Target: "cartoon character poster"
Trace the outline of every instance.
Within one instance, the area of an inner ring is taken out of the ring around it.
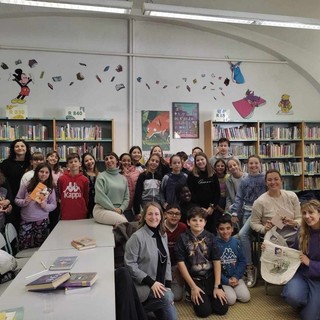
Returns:
[[[286,94],[283,94],[279,103],[278,106],[281,109],[276,113],[279,115],[293,115],[294,113],[292,109],[292,105],[290,101],[290,95]]]
[[[173,124],[173,137],[177,139],[180,138],[199,139],[199,103],[188,103],[174,102],[172,106]]]
[[[252,117],[255,108],[260,106],[266,103],[266,100],[260,97],[255,95],[254,91],[248,90],[247,90],[243,99],[233,102],[232,103],[235,108],[238,112],[242,118],[247,119]]]
[[[142,121],[141,119],[142,127],[142,151],[149,151],[155,145],[160,145],[163,150],[166,151],[170,150],[170,118],[169,111],[141,111]]]

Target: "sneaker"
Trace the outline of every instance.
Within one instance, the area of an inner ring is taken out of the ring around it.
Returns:
[[[255,286],[257,279],[257,268],[254,266],[250,267],[252,268],[246,270],[247,276],[247,278],[246,283],[247,287],[251,288]]]

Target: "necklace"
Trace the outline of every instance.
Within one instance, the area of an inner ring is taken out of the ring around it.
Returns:
[[[166,262],[167,258],[167,254],[163,255],[159,249],[158,250],[159,257],[160,259],[160,263],[163,264]]]

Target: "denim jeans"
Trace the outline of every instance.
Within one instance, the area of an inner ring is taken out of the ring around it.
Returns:
[[[320,280],[312,280],[306,277],[300,272],[298,270],[294,276],[285,286],[282,292],[282,295],[288,304],[300,311],[300,315],[302,320],[320,320],[319,296],[320,296]]]
[[[251,211],[244,210],[242,220],[242,226],[239,232],[239,237],[243,252],[246,259],[247,266],[252,264],[252,258],[251,243],[250,239],[251,229],[250,225],[251,217]]]
[[[145,310],[147,313],[152,312],[155,314],[157,320],[177,320],[178,318],[176,309],[174,305],[174,296],[171,290],[167,288],[167,290],[162,298],[155,298],[151,290],[151,292],[149,296],[145,302],[143,302],[143,306]]]

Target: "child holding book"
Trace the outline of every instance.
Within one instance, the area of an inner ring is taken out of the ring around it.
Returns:
[[[36,247],[40,247],[48,235],[48,218],[49,212],[54,210],[56,207],[56,195],[53,186],[51,169],[47,163],[41,163],[36,168],[33,177],[27,185],[22,184],[15,199],[15,203],[21,208],[21,220],[19,232],[19,248],[24,249]],[[40,200],[33,200],[32,193],[37,188],[39,183],[41,183],[46,186],[47,194]]]
[[[182,163],[181,159],[178,155],[174,155],[170,157],[170,162],[171,172],[165,175],[162,180],[160,191],[160,197],[162,206],[165,210],[168,205],[178,202],[175,195],[175,189],[178,184],[182,185],[186,185],[188,175],[182,172]]]
[[[217,221],[217,232],[218,234],[217,241],[220,251],[220,256],[222,268],[222,275],[221,282],[227,298],[228,304],[231,305],[235,304],[236,300],[243,302],[248,302],[250,299],[250,293],[245,283],[242,279],[246,268],[246,262],[239,240],[232,237],[233,229],[233,224],[230,215],[224,215]]]
[[[170,255],[171,265],[172,279],[171,288],[174,295],[174,300],[178,301],[182,300],[184,293],[184,282],[178,269],[177,265],[177,261],[175,256],[174,249],[176,242],[180,234],[185,232],[187,230],[187,226],[184,223],[180,222],[181,214],[180,207],[176,204],[168,204],[166,210],[164,214],[165,217],[164,224],[168,239],[168,246]]]
[[[180,235],[175,247],[175,252],[179,270],[186,283],[186,289],[190,295],[194,310],[198,317],[207,317],[213,313],[223,315],[227,313],[228,309],[227,298],[225,293],[221,284],[221,265],[219,249],[214,235],[204,229],[207,219],[207,211],[200,207],[194,207],[189,211],[187,221],[189,228],[185,233]]]
[[[80,171],[81,164],[80,160],[80,156],[76,153],[70,153],[67,157],[67,165],[68,169],[64,173],[58,180],[58,190],[60,199],[61,217],[62,220],[72,220],[83,219],[87,218],[87,209],[89,197],[89,181]]]

